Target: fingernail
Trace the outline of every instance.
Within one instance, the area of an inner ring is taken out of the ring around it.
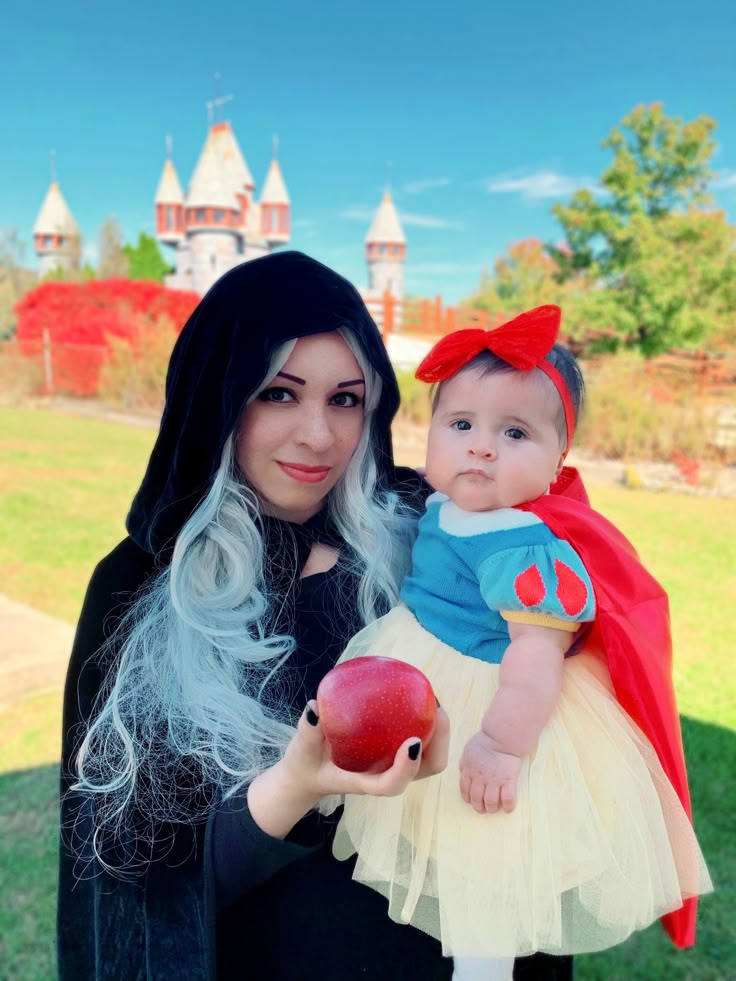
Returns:
[[[306,710],[306,719],[308,723],[312,726],[317,726],[319,719],[318,715],[314,711],[311,706],[307,705]]]
[[[408,747],[408,755],[411,760],[415,762],[418,758],[421,750],[421,740]]]

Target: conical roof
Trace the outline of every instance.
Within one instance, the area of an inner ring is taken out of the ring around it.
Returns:
[[[58,183],[54,180],[49,188],[33,228],[33,235],[49,235],[64,234],[72,236],[79,235],[79,228],[62,194]]]
[[[252,188],[254,184],[252,176],[228,122],[222,122],[212,126],[192,176],[186,201],[187,207],[218,207],[239,209],[236,193],[242,193],[245,186]]]
[[[290,199],[280,167],[278,160],[274,158],[271,162],[260,198],[260,203],[272,205],[281,204],[290,205]]]
[[[375,214],[371,225],[365,239],[365,243],[393,243],[404,244],[406,240],[399,219],[398,214],[388,191],[386,191],[380,204]]]
[[[156,192],[154,202],[156,204],[164,204],[169,205],[182,204],[184,200],[183,192],[175,168],[171,159],[166,159]]]

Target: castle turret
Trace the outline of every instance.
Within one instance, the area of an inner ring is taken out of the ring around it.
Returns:
[[[78,255],[81,239],[79,228],[62,194],[58,183],[54,179],[49,188],[33,228],[34,247],[39,260],[38,272],[41,277],[56,268],[69,269]]]
[[[190,180],[187,193],[183,195],[170,158],[165,164],[156,195],[156,226],[159,239],[175,247],[175,271],[165,279],[170,287],[192,289],[203,295],[221,275],[241,262],[269,254],[275,247],[288,241],[290,234],[290,200],[277,160],[272,162],[260,200],[254,199],[255,184],[249,167],[228,121],[213,122],[214,110],[233,97],[224,95],[206,104],[211,117],[206,139]]]
[[[290,199],[280,167],[278,160],[274,157],[271,162],[260,198],[261,232],[271,246],[284,244],[288,242],[290,237]]]
[[[403,265],[406,255],[406,240],[390,193],[386,190],[365,239],[369,281],[369,293],[380,297],[387,290],[397,299],[403,298]]]
[[[171,158],[167,157],[155,195],[156,231],[158,238],[166,244],[174,245],[178,244],[182,237],[185,229],[184,216],[184,195],[175,169]]]

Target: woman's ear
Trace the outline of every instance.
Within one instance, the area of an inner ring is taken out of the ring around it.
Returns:
[[[562,453],[558,461],[555,472],[555,479],[559,478],[561,472],[564,467],[566,454]]]

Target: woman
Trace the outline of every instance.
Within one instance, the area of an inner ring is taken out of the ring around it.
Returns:
[[[442,769],[447,740],[446,718],[425,754],[415,738],[403,744],[389,773],[370,777],[341,772],[327,760],[313,704],[301,711],[353,632],[394,604],[408,562],[416,512],[425,490],[414,474],[393,469],[389,426],[399,401],[395,379],[375,326],[353,286],[325,267],[298,253],[284,253],[244,264],[223,277],[199,304],[176,344],[167,379],[167,401],[156,446],[127,520],[128,537],[99,564],[90,583],[75,641],[66,688],[62,766],[62,848],[59,897],[59,978],[253,979],[450,978],[453,969],[433,939],[390,922],[382,899],[351,880],[351,867],[330,857],[332,823],[312,810],[318,798],[334,792],[397,794],[413,779]],[[569,964],[526,965],[527,977],[564,977]]]

